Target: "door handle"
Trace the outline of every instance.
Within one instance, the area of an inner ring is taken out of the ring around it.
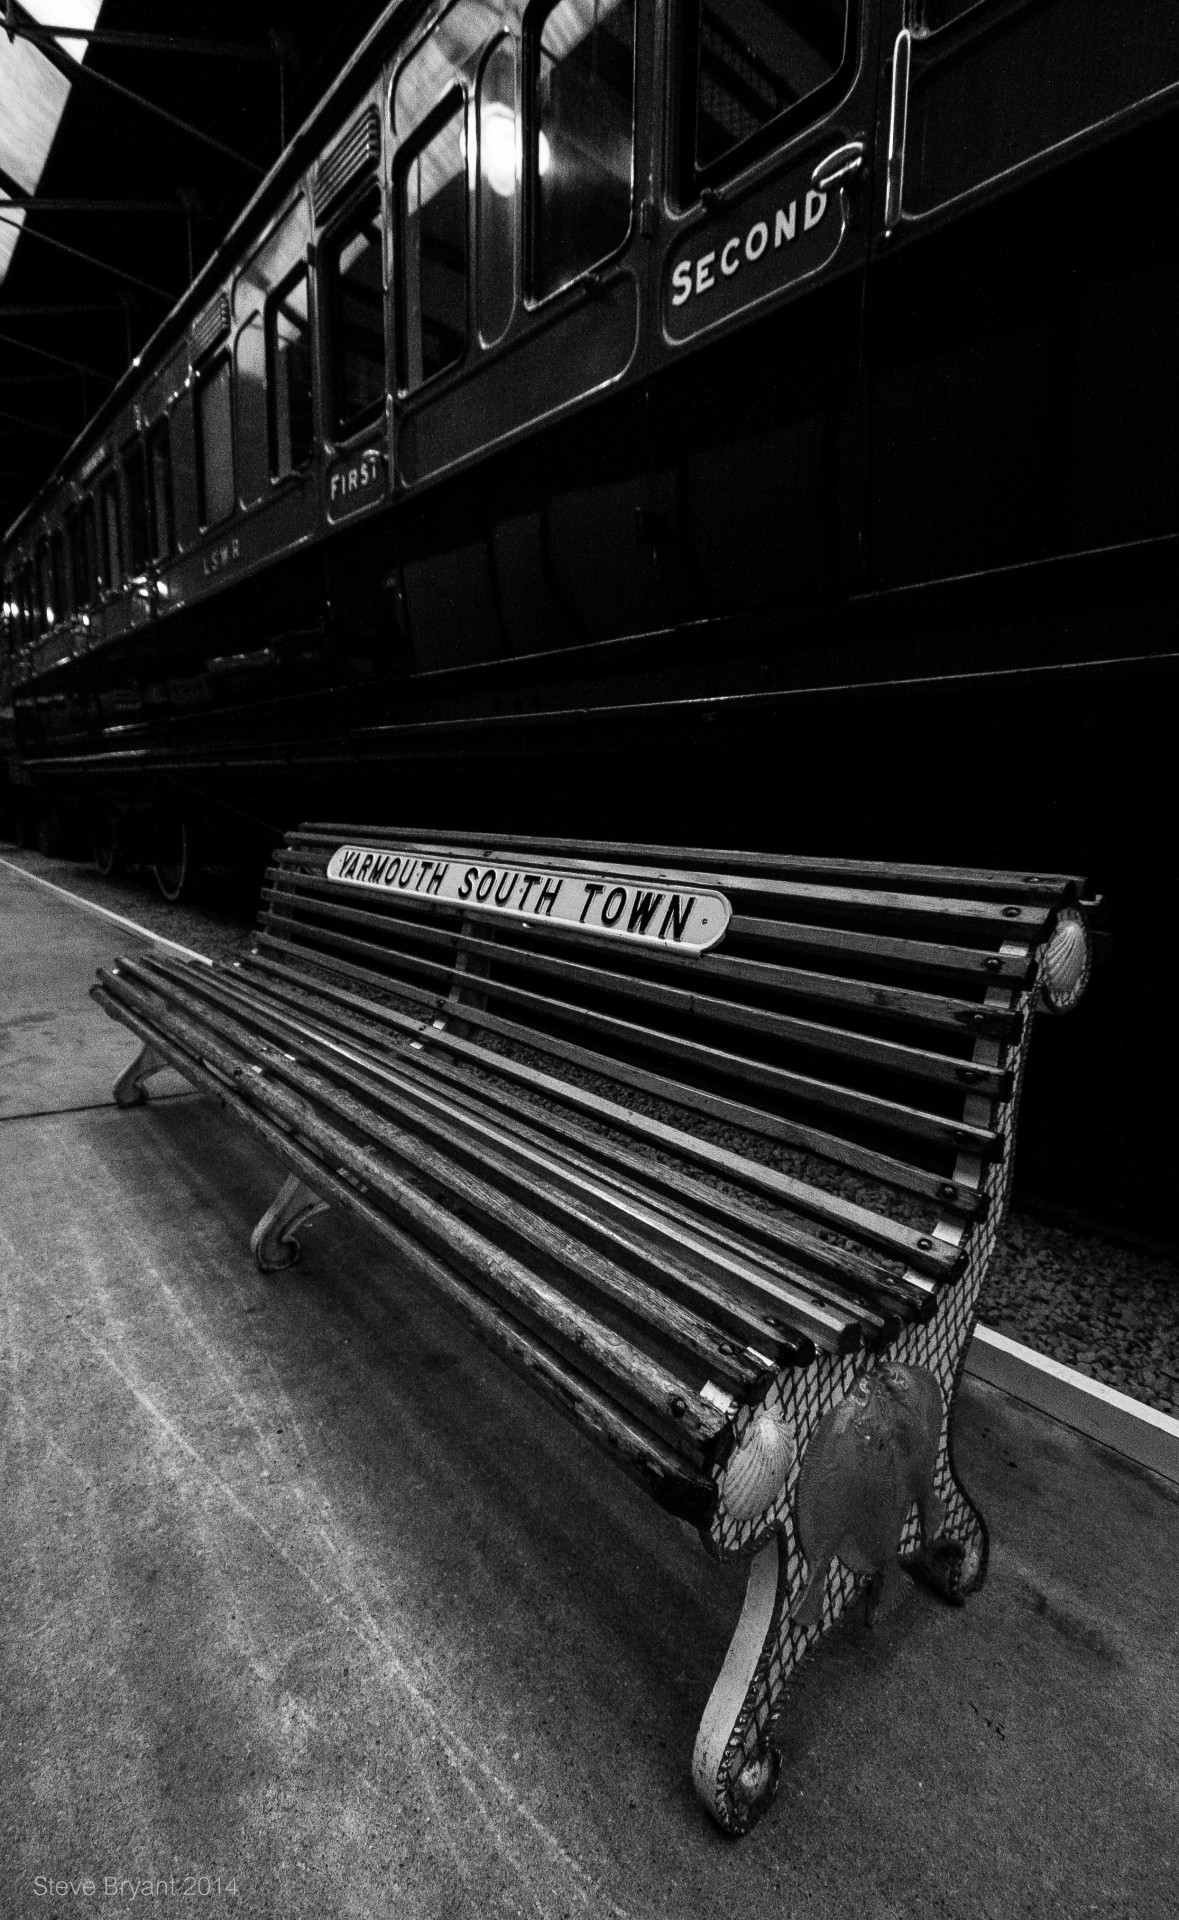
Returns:
[[[884,230],[887,235],[901,219],[910,63],[911,36],[908,29],[902,29],[895,42],[892,67],[891,103],[886,182],[886,198]]]
[[[847,179],[859,171],[864,162],[865,148],[863,140],[853,140],[842,145],[829,154],[815,166],[812,175],[812,186],[820,191],[825,192],[839,182]]]

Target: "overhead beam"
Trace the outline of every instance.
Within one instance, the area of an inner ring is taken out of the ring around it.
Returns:
[[[20,194],[0,198],[0,209],[17,210],[33,210],[39,212],[124,214],[129,213],[166,213],[178,218],[184,218],[184,210],[177,202],[165,200],[109,200],[105,199],[48,197],[35,194]]]
[[[0,343],[58,365],[65,366],[80,374],[111,384],[119,377],[116,373],[103,371],[25,340],[0,332]]]
[[[122,301],[109,301],[24,303],[0,304],[0,318],[39,317],[93,313],[122,314],[124,310]]]
[[[16,20],[9,29],[19,37],[34,38],[46,36],[71,40],[84,40],[94,45],[202,56],[220,59],[251,60],[274,64],[278,63],[286,56],[267,45],[198,40],[171,35],[104,28],[88,28],[37,21],[33,27]]]
[[[27,219],[23,224],[0,213],[0,224],[15,228],[23,235],[115,276],[127,285],[134,286],[170,304],[176,297],[174,293],[148,282],[124,269],[50,236],[29,225]]]
[[[0,407],[0,421],[7,421],[20,430],[53,435],[55,437],[71,439],[75,437],[77,428],[68,429],[46,422],[39,422],[11,412]]]
[[[62,47],[55,33],[42,28],[26,16],[21,18],[19,9],[10,8],[4,23],[7,28],[37,45],[54,66],[72,82],[82,80],[106,89],[146,111],[237,164],[260,176],[266,171],[263,166],[152,100],[94,68],[92,64],[79,62]]]

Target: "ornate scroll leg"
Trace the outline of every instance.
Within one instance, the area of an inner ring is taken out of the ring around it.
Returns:
[[[136,1058],[115,1081],[113,1089],[114,1101],[122,1107],[128,1107],[146,1102],[148,1098],[144,1082],[156,1073],[166,1068],[169,1064],[149,1041],[142,1046]]]
[[[990,1543],[986,1523],[959,1480],[948,1440],[936,1477],[938,1496],[929,1502],[929,1509],[919,1508],[921,1538],[915,1549],[903,1559],[905,1568],[954,1605],[963,1605],[968,1594],[978,1590],[985,1579]]]
[[[297,1176],[290,1175],[284,1183],[275,1200],[259,1220],[251,1236],[251,1247],[260,1270],[266,1272],[283,1270],[296,1264],[301,1256],[301,1247],[295,1235],[296,1228],[316,1215],[328,1210],[328,1203],[324,1201]]]
[[[771,1653],[776,1646],[779,1611],[780,1544],[776,1535],[757,1553],[751,1565],[746,1596],[738,1625],[700,1724],[693,1757],[693,1780],[698,1794],[710,1814],[728,1834],[737,1836],[750,1830],[775,1797],[780,1769],[780,1754],[770,1745],[769,1734],[775,1704],[769,1671]]]

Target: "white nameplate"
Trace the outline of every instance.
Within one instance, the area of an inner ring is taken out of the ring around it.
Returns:
[[[398,849],[339,846],[327,864],[328,879],[394,896],[410,896],[423,904],[442,904],[535,926],[548,922],[600,936],[697,953],[710,949],[722,938],[731,917],[730,902],[718,892],[672,887],[665,879],[633,877],[606,870],[581,874],[545,867],[510,866],[471,861],[463,856],[430,857]]]

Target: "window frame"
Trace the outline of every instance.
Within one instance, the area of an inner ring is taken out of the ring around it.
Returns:
[[[53,597],[54,628],[59,628],[68,621],[72,613],[72,596],[67,575],[64,523],[60,520],[51,527],[49,535],[49,571]]]
[[[628,223],[624,234],[613,248],[542,294],[536,291],[536,275],[540,116],[537,107],[541,68],[541,37],[546,23],[562,0],[532,0],[523,13],[520,28],[520,57],[522,68],[522,189],[523,205],[521,274],[525,306],[532,311],[592,280],[629,248],[637,229],[636,189],[641,162],[640,149],[639,42],[642,17],[639,0],[633,0],[634,26],[631,53],[631,168]]]
[[[118,591],[126,577],[125,554],[125,538],[120,478],[117,464],[112,461],[98,475],[95,487],[95,496],[98,514],[101,589],[104,595],[113,595]],[[110,558],[107,499],[114,498],[119,551],[117,568],[113,579]]]
[[[229,523],[237,510],[237,484],[234,435],[236,423],[233,366],[228,346],[222,343],[193,370],[192,408],[197,519],[200,537]],[[228,445],[230,462],[229,508],[216,520],[209,519],[205,440],[201,402],[204,389],[216,378],[223,366],[227,371],[226,387],[229,409]]]
[[[325,417],[322,423],[323,440],[332,447],[341,447],[369,433],[384,419],[390,389],[388,306],[388,276],[387,227],[380,176],[368,173],[361,184],[336,213],[315,249],[316,281],[320,304],[319,352]],[[345,420],[340,416],[341,388],[340,344],[341,332],[339,257],[346,242],[368,224],[375,211],[381,257],[381,323],[383,390],[378,401]]]
[[[670,92],[667,130],[666,176],[678,210],[698,205],[703,195],[732,180],[821,121],[847,95],[859,65],[862,28],[862,0],[846,0],[846,28],[844,52],[838,67],[827,81],[783,109],[704,167],[697,166],[695,151],[701,0],[676,0],[668,12],[667,66]]]
[[[71,582],[71,600],[74,614],[79,614],[90,605],[90,596],[86,548],[82,520],[82,501],[76,498],[67,506],[64,517],[64,524]]]
[[[88,605],[97,607],[101,598],[104,581],[102,554],[102,542],[96,493],[93,489],[88,489],[79,503],[79,509],[83,538],[86,544],[89,587],[90,595]]]
[[[472,312],[473,264],[475,256],[471,241],[472,204],[471,185],[471,140],[472,96],[462,76],[454,72],[444,94],[399,145],[394,161],[391,182],[394,210],[396,273],[395,379],[398,398],[412,402],[416,396],[450,376],[459,376],[467,361],[473,339],[478,340],[478,319]],[[464,335],[462,351],[455,359],[411,387],[406,363],[408,283],[407,274],[408,250],[405,239],[406,213],[405,187],[411,164],[454,115],[460,109],[462,118],[464,205]]]
[[[262,307],[263,348],[268,471],[271,487],[282,485],[306,473],[314,464],[320,444],[316,399],[316,335],[311,262],[306,252],[303,257],[267,294]],[[282,302],[300,278],[305,281],[307,296],[308,391],[310,406],[311,432],[306,456],[283,472],[278,470],[278,429],[276,364],[276,315]],[[388,373],[388,345],[385,319],[384,257],[382,258],[382,337],[384,341],[386,384]]]
[[[165,409],[144,429],[143,440],[148,486],[151,539],[151,561],[158,567],[165,565],[175,557],[178,551],[172,472],[171,443],[171,423],[169,414]],[[166,545],[162,540],[155,484],[155,449],[162,439],[165,444],[166,462],[165,504],[168,524]]]
[[[148,480],[145,446],[142,434],[137,430],[126,438],[119,447],[117,457],[123,493],[123,528],[126,548],[124,577],[130,579],[142,575],[150,565],[153,557],[154,537],[152,501]],[[137,562],[134,552],[135,512],[133,493],[132,464],[138,458],[143,488],[141,496],[143,553]]]
[[[471,112],[475,130],[476,146],[473,272],[469,256],[468,270],[474,314],[473,336],[481,350],[486,351],[498,346],[511,330],[522,299],[522,268],[525,227],[524,207],[526,199],[527,141],[522,90],[525,84],[523,51],[519,32],[507,24],[483,48],[476,70]],[[483,98],[486,74],[494,58],[506,45],[512,52],[514,93],[513,114],[517,127],[519,172],[512,200],[513,239],[511,304],[505,324],[495,334],[484,331],[484,272],[485,250]]]
[[[37,610],[35,576],[35,568],[31,556],[26,556],[21,569],[20,582],[22,613],[22,645],[26,651],[31,648],[37,637]]]

